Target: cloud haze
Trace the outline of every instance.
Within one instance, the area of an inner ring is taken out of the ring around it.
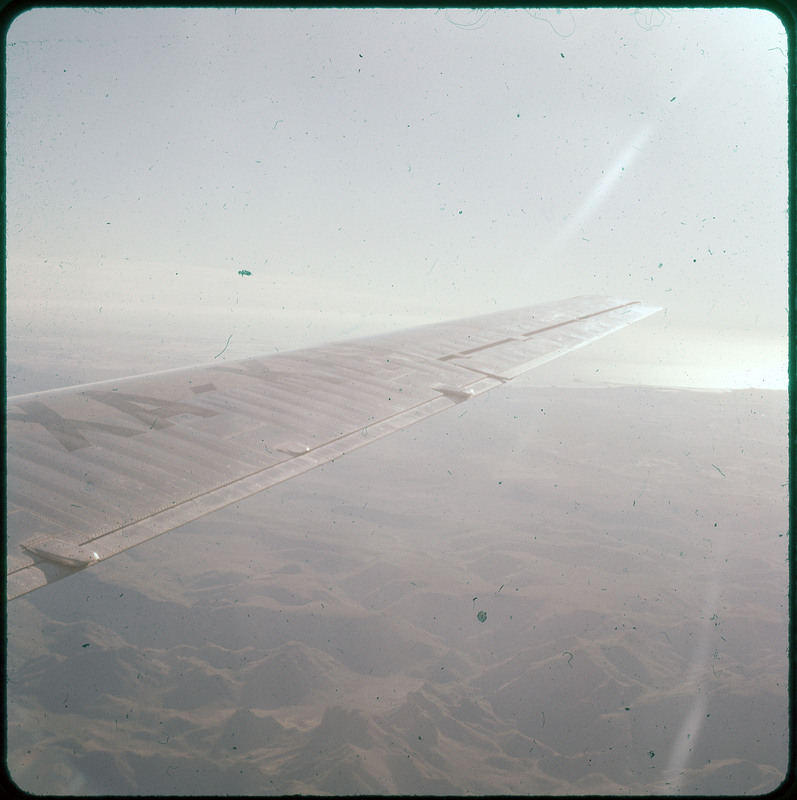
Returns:
[[[8,271],[10,360],[30,342],[56,335],[73,352],[94,352],[107,325],[166,337],[158,356],[166,367],[186,341],[211,333],[222,345],[233,332],[231,358],[384,329],[586,293],[625,294],[667,308],[667,325],[651,341],[663,352],[688,345],[685,327],[715,333],[730,328],[785,356],[787,212],[785,32],[769,12],[741,9],[684,10],[650,15],[627,11],[501,12],[358,10],[37,9],[17,17],[8,33]],[[253,273],[244,283],[236,272],[244,267]],[[185,353],[184,364],[204,351]]]

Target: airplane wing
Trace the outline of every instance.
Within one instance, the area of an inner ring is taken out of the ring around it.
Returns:
[[[7,597],[13,599],[221,508],[309,470],[504,383],[523,372],[639,320],[660,309],[612,297],[578,298],[259,358],[168,371],[9,398],[7,405]]]

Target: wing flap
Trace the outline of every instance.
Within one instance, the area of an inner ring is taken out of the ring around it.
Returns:
[[[529,368],[581,346],[658,310],[631,302],[591,297],[527,308],[258,359],[160,373],[9,399],[7,412],[8,518],[9,524],[7,594],[10,600],[236,501],[291,478],[504,383]]]

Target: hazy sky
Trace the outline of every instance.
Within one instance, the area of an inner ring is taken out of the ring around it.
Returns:
[[[232,335],[226,356],[235,357],[586,293],[620,294],[667,308],[640,333],[619,342],[626,356],[664,363],[737,363],[765,363],[785,381],[787,203],[785,30],[776,16],[761,10],[732,9],[543,11],[106,9],[37,9],[17,17],[8,31],[8,329],[10,393],[41,387],[14,379],[23,362],[49,356],[63,365],[55,384],[87,379],[95,368],[151,369],[212,359]],[[115,343],[135,338],[143,343],[134,357]]]

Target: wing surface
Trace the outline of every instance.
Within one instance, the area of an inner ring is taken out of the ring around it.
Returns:
[[[567,300],[260,358],[175,370],[9,398],[7,408],[7,595],[10,600],[153,538],[187,522],[295,476],[513,379],[519,374],[660,310],[613,297],[579,297]]]

